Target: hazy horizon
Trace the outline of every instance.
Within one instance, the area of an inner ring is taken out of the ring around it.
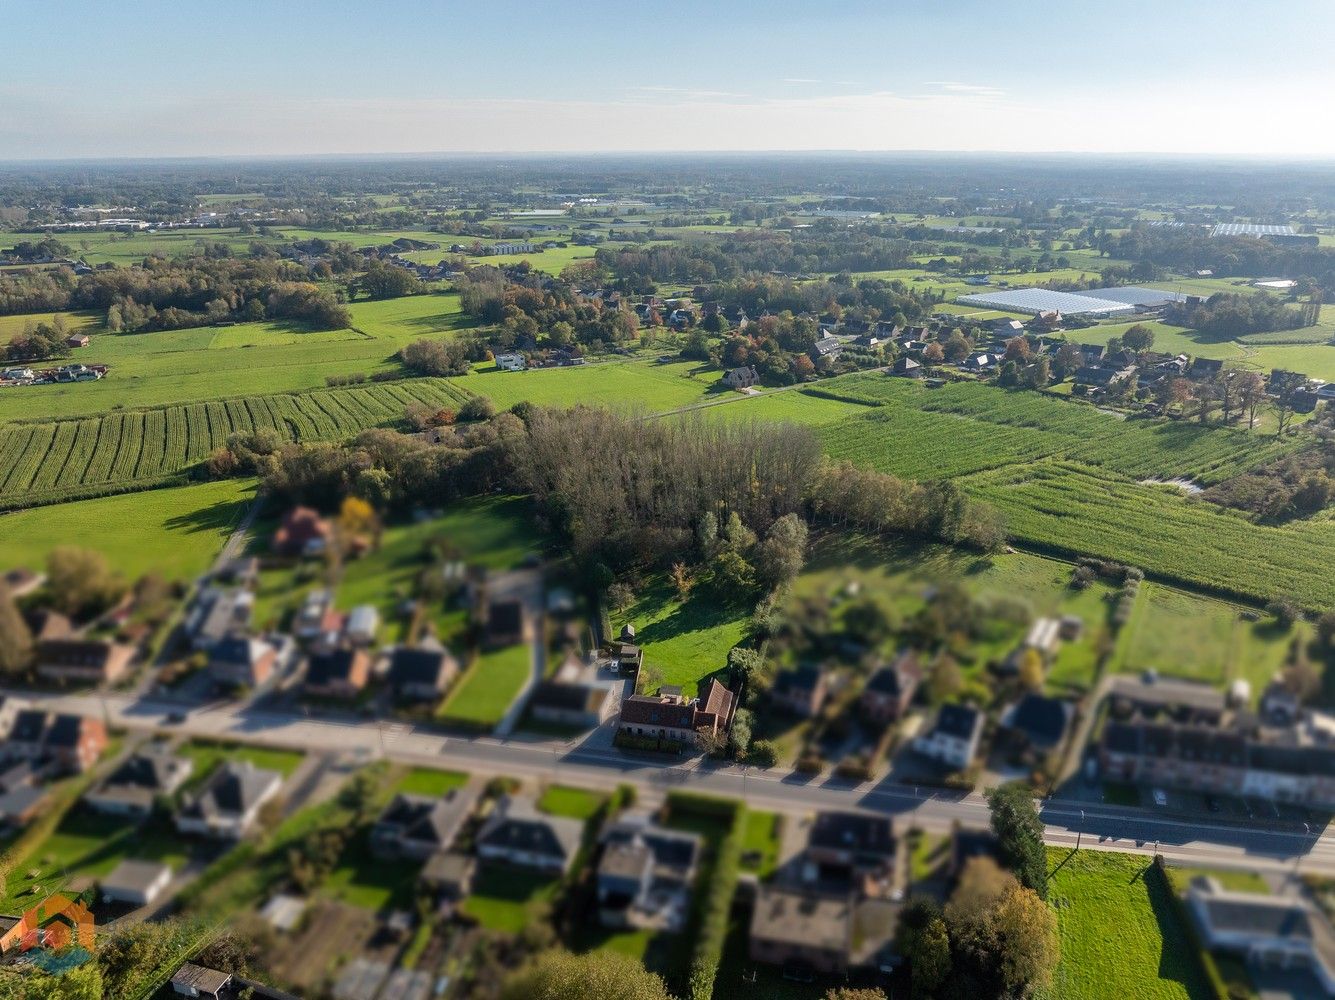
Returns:
[[[233,4],[202,22],[195,7],[155,1],[127,8],[72,1],[7,9],[11,48],[0,92],[0,161],[106,158],[181,158],[479,154],[783,152],[1066,153],[1305,159],[1335,157],[1335,134],[1313,126],[1309,96],[1335,92],[1335,70],[1318,47],[1300,43],[1335,31],[1335,4],[1298,0],[1280,17],[1222,18],[1218,7],[1193,0],[1167,5],[1140,0],[1096,9],[1065,9],[1059,23],[1046,5],[1024,1],[1004,7],[966,0],[944,11],[881,3],[767,4],[763,11],[687,0],[669,10],[599,2],[528,9],[502,0],[483,9],[450,5],[415,9],[406,18],[386,8],[343,3]]]

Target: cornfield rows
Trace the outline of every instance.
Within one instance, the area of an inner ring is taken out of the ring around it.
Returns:
[[[0,427],[0,502],[29,501],[42,504],[96,490],[153,485],[202,461],[234,433],[268,429],[291,441],[336,440],[397,419],[411,403],[456,408],[469,394],[446,380],[418,379],[305,393],[262,396],[111,413],[91,418]]]

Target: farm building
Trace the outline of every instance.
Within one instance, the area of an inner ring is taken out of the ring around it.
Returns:
[[[1091,315],[1106,315],[1135,312],[1135,306],[1124,302],[1100,298],[1087,294],[1077,294],[1038,288],[1028,288],[966,295],[956,299],[957,304],[1036,315],[1055,310],[1066,316]]]

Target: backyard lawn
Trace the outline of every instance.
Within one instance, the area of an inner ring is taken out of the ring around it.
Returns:
[[[1116,994],[1141,1000],[1204,1000],[1213,994],[1180,917],[1168,883],[1144,857],[1092,850],[1073,853],[1067,848],[1048,849],[1049,867],[1055,870],[1049,885],[1049,898],[1056,911],[1060,934],[1061,960],[1048,995],[1053,1000],[1094,1000]]]
[[[545,920],[561,884],[561,880],[537,873],[495,865],[485,865],[480,868],[471,894],[461,905],[461,911],[488,929],[509,934],[517,934],[527,926]]]
[[[587,821],[597,814],[606,801],[606,795],[578,788],[563,786],[551,786],[544,793],[538,804],[541,810],[550,814]]]
[[[476,658],[437,712],[437,717],[447,722],[455,722],[472,727],[491,727],[500,721],[530,676],[533,650],[527,645],[517,645],[482,653]]]
[[[743,867],[764,880],[773,874],[778,862],[781,831],[781,818],[775,813],[757,810],[748,810],[743,825],[741,852]]]
[[[623,624],[632,624],[637,630],[637,642],[643,649],[646,669],[661,672],[663,683],[683,686],[687,694],[693,694],[696,683],[726,666],[728,652],[743,639],[749,608],[729,607],[698,589],[683,604],[665,577],[655,577],[631,607],[612,615],[613,630],[618,632]]]

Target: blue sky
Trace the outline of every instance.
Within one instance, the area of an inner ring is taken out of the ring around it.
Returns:
[[[495,151],[902,149],[1206,153],[1335,157],[1335,130],[1328,128],[1335,73],[1325,42],[1335,33],[1335,1],[1295,0],[1274,17],[1259,4],[1126,0],[1102,3],[977,2],[698,2],[466,3],[308,2],[304,0],[98,3],[23,2],[0,5],[6,43],[0,83],[0,160],[64,157]]]

